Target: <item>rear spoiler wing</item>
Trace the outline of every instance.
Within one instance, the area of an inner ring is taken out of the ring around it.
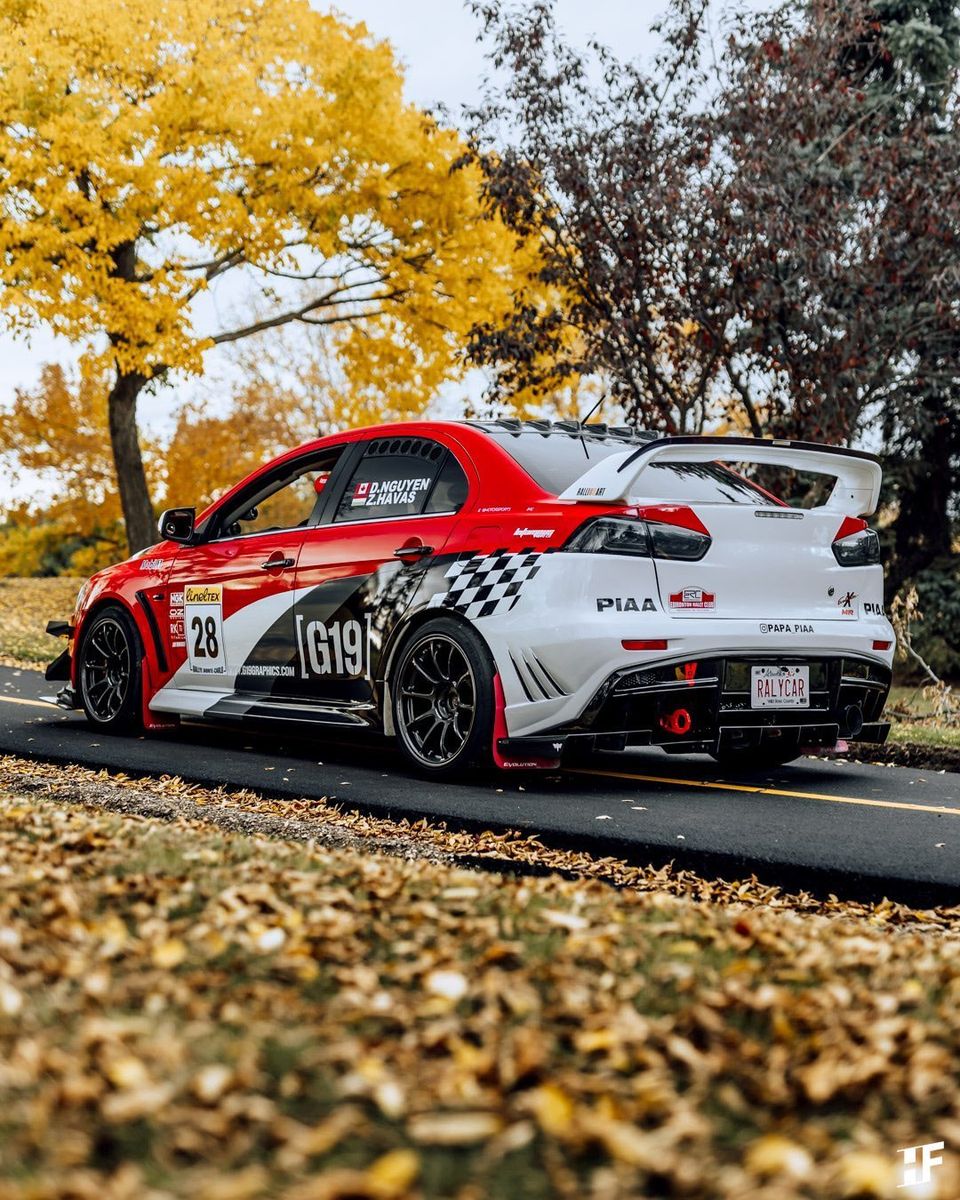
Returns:
[[[560,499],[580,502],[629,503],[644,496],[640,482],[645,471],[654,463],[737,462],[779,466],[836,477],[836,483],[823,508],[852,516],[872,514],[877,508],[882,477],[881,463],[873,456],[864,452],[800,441],[705,435],[658,438],[635,449],[608,456],[586,472],[561,494]]]

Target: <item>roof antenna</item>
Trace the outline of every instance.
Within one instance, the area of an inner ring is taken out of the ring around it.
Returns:
[[[578,436],[586,458],[589,460],[589,452],[584,437],[584,431],[586,423],[591,416],[600,409],[603,403],[608,397],[608,392],[603,392],[596,403],[579,422],[579,427]]]
[[[591,416],[599,410],[604,402],[609,398],[609,392],[606,391],[601,394],[599,399],[594,405],[580,420],[581,426],[585,425]]]

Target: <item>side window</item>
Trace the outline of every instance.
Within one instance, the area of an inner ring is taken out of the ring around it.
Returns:
[[[324,490],[337,460],[342,452],[341,446],[290,465],[281,475],[269,474],[235,500],[220,522],[219,537],[232,537],[302,528],[308,525],[321,503]]]
[[[442,513],[457,512],[464,504],[468,494],[468,480],[462,468],[452,453],[448,451],[443,461],[441,468],[429,497],[424,512],[429,513]]]
[[[425,438],[377,438],[369,443],[340,500],[335,518],[336,522],[368,520],[417,515],[422,513],[441,468],[446,452],[443,447]]]

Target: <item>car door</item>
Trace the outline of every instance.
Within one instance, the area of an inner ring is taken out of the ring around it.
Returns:
[[[454,451],[429,438],[389,436],[369,439],[359,447],[320,524],[306,532],[297,568],[294,617],[301,695],[328,704],[328,719],[340,723],[368,723],[376,709],[376,686],[382,650],[430,566],[449,540],[457,513],[469,497],[468,475]]]
[[[166,629],[171,662],[179,665],[173,681],[175,688],[271,694],[296,672],[293,613],[295,570],[305,531],[323,507],[323,492],[343,447],[286,461],[258,475],[214,514],[199,545],[182,547],[167,578],[169,613]]]

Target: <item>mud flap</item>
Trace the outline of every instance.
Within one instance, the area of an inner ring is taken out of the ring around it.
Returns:
[[[511,739],[508,735],[505,718],[505,699],[500,676],[496,674],[493,681],[495,708],[493,727],[492,755],[496,768],[508,770],[559,769],[563,742],[559,742],[560,749],[546,757],[541,756],[544,750],[553,750],[552,739],[528,739],[534,746],[525,746],[526,739]]]

